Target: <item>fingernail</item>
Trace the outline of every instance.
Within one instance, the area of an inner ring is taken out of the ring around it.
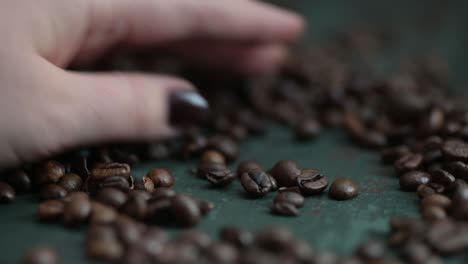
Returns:
[[[184,126],[200,124],[204,121],[206,121],[209,115],[209,106],[206,100],[200,94],[195,91],[189,90],[184,90],[182,91],[177,91],[173,92],[170,96],[170,104],[169,121],[172,126]]]

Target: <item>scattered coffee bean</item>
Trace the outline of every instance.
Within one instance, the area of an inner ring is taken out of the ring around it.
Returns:
[[[81,190],[83,182],[80,176],[76,174],[72,173],[68,173],[62,176],[57,184],[64,188],[67,192],[71,192]]]
[[[147,200],[140,196],[136,196],[134,195],[129,197],[129,198],[122,206],[120,211],[138,220],[143,220],[146,216],[148,208],[147,207]]]
[[[329,192],[329,196],[334,199],[339,200],[345,200],[352,199],[357,196],[359,192],[359,188],[357,183],[353,180],[349,178],[338,178],[333,181],[333,182],[330,187]]]
[[[171,199],[172,208],[171,209],[175,219],[176,223],[181,226],[192,226],[196,225],[199,221],[201,216],[201,212],[199,207],[195,200],[188,196],[178,194]]]
[[[164,199],[170,198],[175,196],[176,194],[177,193],[173,190],[169,188],[165,187],[161,187],[161,188],[154,189],[156,190],[152,193],[152,198],[151,196],[150,201],[154,201]]]
[[[206,215],[207,214],[214,209],[215,206],[214,203],[208,201],[202,200],[196,200],[197,203],[199,207],[200,211],[202,215]]]
[[[237,249],[233,246],[227,243],[220,241],[219,242],[215,242],[211,245],[210,246],[207,251],[207,259],[213,263],[235,263],[239,256],[238,253]]]
[[[151,170],[150,170],[146,176],[152,181],[153,181],[154,185],[155,188],[164,187],[169,187],[173,185],[175,181],[175,179],[173,175],[167,170],[162,168],[155,168]]]
[[[222,153],[219,152],[214,150],[208,150],[204,152],[203,153],[200,159],[201,164],[202,163],[218,163],[225,164],[226,161],[225,158]]]
[[[49,200],[43,202],[39,204],[38,209],[36,214],[38,219],[42,221],[53,221],[61,219],[63,215],[64,209],[64,205],[63,201],[57,200]]]
[[[431,178],[429,174],[422,171],[410,171],[403,174],[400,178],[400,189],[404,191],[416,191],[418,187],[419,186],[423,184],[428,184]]]
[[[274,199],[273,203],[278,203],[283,202],[287,203],[292,204],[297,207],[302,207],[304,204],[304,200],[305,200],[303,196],[295,192],[279,192]]]
[[[290,216],[295,216],[299,215],[299,211],[295,205],[291,203],[282,201],[282,202],[274,202],[271,208],[272,212],[279,215]]]
[[[208,139],[207,145],[207,149],[212,149],[218,151],[224,155],[228,160],[234,160],[238,157],[239,153],[239,149],[238,145],[234,140],[229,137],[220,135],[215,135]]]
[[[253,234],[249,231],[232,226],[226,226],[221,229],[220,234],[220,239],[223,241],[230,243],[235,246],[239,248],[246,248],[252,245],[254,240]]]
[[[227,170],[223,170],[221,171],[213,171],[209,172],[206,174],[206,178],[213,186],[220,187],[226,186],[230,184],[236,179],[237,179],[237,175],[236,172],[231,172]]]
[[[355,254],[361,258],[368,261],[375,260],[376,260],[382,257],[385,253],[385,249],[384,244],[383,244],[379,241],[378,241],[371,240],[364,243],[359,246],[358,247]]]
[[[91,212],[91,203],[88,197],[77,196],[70,198],[70,200],[65,202],[64,207],[64,214],[63,219],[66,225],[71,226],[77,226],[82,224],[86,222]]]
[[[90,223],[93,224],[110,224],[114,223],[117,218],[117,211],[112,208],[112,207],[96,202],[92,202],[92,206],[90,218]]]
[[[423,207],[430,206],[437,206],[445,209],[449,208],[452,204],[452,201],[447,197],[443,195],[439,194],[432,194],[424,196],[424,197],[421,202],[421,204]]]
[[[270,170],[270,174],[275,178],[277,182],[279,187],[291,187],[296,185],[296,178],[301,174],[301,170],[299,169],[298,164],[293,161],[289,160],[282,160],[278,162],[274,165],[274,167]]]
[[[243,173],[247,173],[251,171],[258,170],[263,170],[260,164],[253,160],[248,160],[240,162],[237,168],[237,173],[239,176],[243,174]]]
[[[212,172],[224,171],[228,169],[224,163],[200,163],[197,169],[197,176],[201,178],[206,179],[206,174]]]
[[[423,218],[430,221],[434,221],[443,220],[447,218],[447,215],[444,209],[441,207],[433,205],[428,205],[430,206],[424,206],[422,210],[422,214]]]
[[[41,187],[40,194],[40,199],[43,200],[61,199],[64,198],[67,194],[67,190],[61,186],[57,184],[46,184]]]
[[[431,180],[432,182],[440,184],[447,190],[452,189],[454,188],[455,180],[456,180],[454,176],[448,172],[442,169],[436,169],[431,171],[430,170]]]
[[[22,193],[27,192],[31,190],[32,186],[31,180],[28,174],[23,170],[18,169],[16,170],[8,171],[5,175],[5,181],[17,192]]]
[[[327,187],[328,185],[328,181],[325,176],[321,174],[318,170],[310,169],[308,170],[303,170],[300,175],[296,178],[297,184],[298,188],[299,186],[300,192],[304,195],[314,195],[322,193]]]
[[[404,173],[410,171],[419,169],[422,164],[423,160],[423,156],[420,154],[407,153],[395,161],[394,166],[398,173]]]
[[[403,145],[399,146],[391,148],[387,148],[381,151],[381,157],[383,162],[386,163],[392,163],[404,155],[409,153],[411,151],[410,150],[407,145]]]
[[[462,141],[456,140],[447,140],[442,146],[441,151],[442,149],[442,153],[446,159],[456,161],[468,161],[468,144]]]
[[[250,195],[254,197],[261,197],[265,195],[272,190],[272,184],[270,178],[268,174],[259,170],[255,171],[251,171],[247,173],[243,173],[240,177],[240,181],[246,192]]]
[[[23,264],[56,264],[60,263],[59,256],[56,251],[52,248],[47,246],[38,246],[31,248],[26,254],[23,260]]]
[[[39,184],[56,183],[60,180],[60,179],[65,173],[65,167],[59,162],[54,160],[50,160],[46,162],[40,165],[40,166],[37,173],[37,181]]]
[[[153,181],[148,177],[145,176],[141,178],[135,180],[134,186],[134,190],[143,190],[149,192],[153,192],[155,187]]]
[[[197,248],[202,249],[206,249],[210,246],[212,242],[210,237],[206,234],[202,232],[195,230],[185,230],[187,231],[182,231],[177,237],[175,240],[180,243],[185,243],[194,244]]]
[[[320,123],[313,119],[306,119],[308,120],[300,121],[295,127],[295,134],[297,139],[302,140],[314,139],[315,138],[319,135],[321,131],[321,127]]]
[[[113,188],[104,188],[99,191],[96,196],[96,200],[102,203],[110,206],[114,208],[119,208],[126,202],[127,198],[127,194],[117,189]]]
[[[0,203],[7,203],[12,202],[15,198],[16,194],[14,189],[8,184],[0,181]]]

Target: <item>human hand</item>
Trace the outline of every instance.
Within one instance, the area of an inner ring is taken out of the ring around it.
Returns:
[[[119,73],[82,73],[66,71],[62,68],[73,62],[89,62],[116,45],[147,46],[159,46],[170,47],[202,64],[221,67],[248,74],[269,71],[282,60],[286,53],[285,46],[300,34],[303,26],[301,18],[291,13],[259,2],[242,0],[101,0],[60,1],[53,0],[21,0],[0,2],[0,34],[3,39],[0,48],[0,88],[2,92],[0,99],[0,167],[5,167],[51,155],[72,147],[102,142],[157,139],[173,135],[179,125],[198,121],[207,112],[207,104],[195,91],[193,86],[186,81],[167,76]]]

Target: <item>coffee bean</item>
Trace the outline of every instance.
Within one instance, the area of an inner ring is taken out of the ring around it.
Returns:
[[[134,186],[134,190],[143,190],[149,192],[153,192],[155,187],[153,181],[148,177],[145,176],[141,178],[135,180]]]
[[[235,263],[238,258],[238,253],[237,249],[233,246],[227,243],[219,241],[217,241],[212,244],[207,250],[207,259],[213,263],[227,264],[231,263]]]
[[[64,198],[63,200],[64,202],[68,202],[72,200],[79,199],[89,199],[89,195],[86,193],[82,191],[75,191],[77,192],[72,192],[67,194]]]
[[[456,161],[468,161],[468,145],[462,141],[456,140],[446,140],[441,149],[442,153],[446,159]]]
[[[154,185],[155,188],[164,187],[169,187],[173,185],[175,181],[175,179],[173,175],[167,170],[162,168],[155,168],[151,170],[150,170],[146,176],[153,181]]]
[[[12,202],[15,198],[16,194],[14,189],[8,184],[0,181],[0,203],[7,203]]]
[[[387,148],[381,151],[380,156],[381,154],[381,158],[384,163],[392,163],[394,162],[402,156],[410,152],[410,149],[405,145],[395,147]]]
[[[37,172],[37,181],[39,184],[56,183],[60,180],[60,179],[65,173],[65,167],[59,162],[54,160],[50,160],[40,165]]]
[[[116,231],[112,225],[100,224],[91,224],[87,231],[86,238],[87,243],[88,242],[94,240],[99,240],[103,241],[116,240],[118,239]]]
[[[64,188],[67,192],[71,192],[81,190],[81,188],[83,184],[83,182],[80,176],[76,174],[72,173],[68,173],[61,177],[58,183],[58,185],[59,185]]]
[[[126,245],[130,245],[135,243],[139,241],[141,238],[144,231],[142,226],[131,218],[125,215],[119,215],[116,220],[114,224],[115,229],[118,237],[120,238],[120,241]]]
[[[239,248],[246,248],[252,245],[254,240],[253,234],[249,231],[232,226],[224,226],[220,231],[219,235],[221,240],[231,244]]]
[[[99,190],[99,191],[96,196],[96,200],[102,203],[110,206],[114,208],[119,208],[126,202],[127,198],[127,194],[117,189],[113,188],[106,188]]]
[[[439,194],[429,194],[431,195],[427,195],[422,199],[421,204],[423,207],[430,206],[438,206],[445,209],[449,208],[452,204],[452,201],[446,196]]]
[[[362,259],[369,261],[370,260],[375,260],[381,258],[385,253],[385,245],[380,242],[381,241],[370,240],[358,246],[355,253],[358,256]]]
[[[395,161],[394,166],[398,173],[404,173],[409,171],[416,170],[422,165],[423,160],[423,156],[420,154],[418,154],[409,153],[402,156],[397,160]]]
[[[125,251],[123,256],[119,259],[119,263],[132,264],[151,264],[152,262],[150,256],[145,251],[142,247],[137,244],[133,244],[135,245],[130,245]]]
[[[195,245],[197,248],[202,249],[207,249],[212,243],[211,239],[207,234],[200,231],[194,230],[188,230],[180,232],[175,240],[180,243],[187,243]]]
[[[430,171],[431,177],[431,181],[435,183],[438,183],[444,186],[446,190],[447,189],[451,189],[454,187],[455,181],[456,180],[454,176],[448,172],[442,169],[437,169]]]
[[[294,192],[300,194],[301,194],[300,188],[297,186],[293,187],[282,187],[278,189],[278,191],[279,193],[284,192]]]
[[[87,256],[93,259],[101,260],[109,262],[115,262],[119,260],[123,256],[124,250],[123,246],[119,241],[115,240],[90,240],[86,245],[86,252]]]
[[[434,189],[430,186],[426,184],[422,184],[418,186],[416,190],[419,197],[422,198],[432,194],[436,194],[436,190]]]
[[[460,161],[457,161],[453,162],[446,163],[444,167],[446,170],[457,178],[465,180],[465,181],[468,180],[468,165]]]
[[[285,249],[283,250],[285,254],[286,254],[292,257],[297,261],[299,261],[299,263],[311,263],[312,259],[315,254],[314,250],[306,241],[298,239],[296,239],[287,244]]]
[[[151,196],[150,201],[155,201],[157,200],[170,198],[175,196],[176,194],[177,193],[173,190],[166,187],[161,187],[161,188],[154,189],[156,190],[152,193],[152,198]]]
[[[301,174],[301,170],[299,169],[298,164],[293,161],[289,160],[282,160],[278,162],[274,165],[274,167],[270,170],[270,174],[275,178],[277,182],[279,187],[291,187],[296,185],[296,178]]]
[[[175,219],[176,223],[181,226],[193,226],[195,225],[200,221],[201,213],[197,203],[194,199],[188,196],[178,194],[171,199],[172,208],[171,209]]]
[[[208,150],[204,152],[203,153],[200,159],[200,163],[218,163],[225,164],[226,161],[224,156],[223,155],[223,154],[218,151],[212,150]]]
[[[71,226],[77,226],[82,224],[86,222],[91,212],[91,203],[89,198],[81,197],[72,197],[69,201],[65,202],[64,209],[64,215],[63,219],[66,225]]]
[[[400,178],[400,189],[404,191],[413,191],[417,190],[418,186],[429,183],[431,179],[431,175],[422,171],[410,171],[403,174]]]
[[[240,162],[237,168],[237,173],[239,176],[243,174],[243,173],[247,173],[251,171],[258,170],[263,170],[260,164],[253,160],[248,160]]]
[[[206,178],[213,186],[220,187],[226,186],[230,184],[236,179],[237,179],[237,175],[236,172],[231,172],[228,170],[224,170],[222,171],[213,171],[209,172],[206,174]]]
[[[80,176],[83,180],[88,178],[90,172],[88,168],[88,157],[84,156],[81,156],[74,158],[71,165],[71,172],[75,173]]]
[[[403,258],[404,259],[410,263],[428,263],[428,261],[432,254],[430,249],[425,245],[421,242],[414,240],[413,240],[406,243],[405,244],[401,249],[401,254]]]
[[[98,190],[106,188],[114,188],[120,190],[124,192],[128,192],[130,190],[131,186],[129,180],[132,178],[127,179],[123,177],[119,176],[110,176],[99,180],[96,184],[96,186]]]
[[[53,248],[46,246],[38,246],[31,248],[26,254],[23,260],[23,264],[58,264],[60,261],[58,253]]]
[[[137,197],[143,200],[148,201],[152,198],[152,193],[145,190],[136,190],[134,189],[128,193],[128,198],[135,197]]]
[[[357,196],[359,192],[359,188],[357,183],[352,179],[348,178],[338,178],[333,181],[333,182],[330,187],[329,192],[329,196],[334,199],[339,200],[345,200],[352,199]]]
[[[313,119],[306,119],[308,120],[304,120],[297,123],[294,129],[295,131],[295,135],[298,140],[307,140],[316,138],[320,133],[321,131],[321,127],[320,123]]]
[[[135,219],[142,220],[146,217],[147,211],[148,210],[147,205],[147,201],[140,196],[129,196],[129,197],[126,202],[122,205],[121,210],[123,213],[128,215]]]
[[[428,205],[430,206],[424,206],[422,210],[422,214],[423,218],[430,221],[434,221],[443,220],[447,218],[447,215],[444,209],[441,207],[433,205]]]
[[[245,191],[250,195],[254,197],[261,197],[265,195],[270,191],[271,191],[272,185],[270,178],[267,173],[259,170],[255,170],[257,171],[252,171],[247,173],[243,173],[240,177],[240,181]]]
[[[129,179],[131,174],[130,171],[130,167],[128,164],[122,163],[97,163],[91,171],[90,176],[94,180],[95,180],[99,181],[109,177],[115,176],[122,177],[126,179]]]
[[[273,252],[277,252],[282,250],[288,246],[294,239],[293,235],[287,228],[278,226],[271,226],[261,230],[256,233],[255,238],[255,244],[269,251]]]
[[[92,206],[90,218],[90,223],[95,224],[110,224],[114,223],[117,218],[117,213],[112,207],[96,202],[92,202]]]
[[[234,139],[235,141],[240,142],[246,139],[248,135],[248,131],[246,127],[240,124],[234,124],[230,126],[227,132],[227,135]]]
[[[173,223],[172,207],[171,198],[162,198],[150,202],[148,205],[148,211],[146,220],[149,222],[153,223],[162,224],[164,225]]]
[[[295,192],[279,192],[274,199],[273,203],[278,203],[283,202],[287,203],[292,204],[297,207],[302,207],[304,204],[304,197],[301,195]]]
[[[62,201],[58,200],[49,200],[43,202],[39,204],[38,209],[36,214],[38,219],[42,221],[53,221],[58,220],[63,216],[64,208],[64,204]]]
[[[65,197],[67,194],[67,190],[59,185],[57,184],[46,184],[41,187],[40,194],[40,199],[43,200],[61,199]]]
[[[275,178],[269,174],[268,175],[271,183],[271,187],[270,191],[274,191],[278,190],[278,184]]]
[[[206,215],[207,214],[214,209],[215,206],[214,203],[208,201],[202,200],[195,199],[199,207],[200,211],[202,215]]]
[[[430,246],[434,249],[441,254],[452,254],[461,252],[468,249],[468,227],[466,224],[462,223],[457,224],[451,221],[439,221],[435,222],[429,230],[426,238]]]
[[[238,157],[239,153],[239,147],[237,143],[229,137],[221,135],[215,135],[208,139],[207,145],[207,149],[210,149],[218,151],[224,155],[228,160],[234,160]]]
[[[325,176],[321,174],[318,170],[312,169],[308,169],[310,170],[303,170],[300,175],[296,178],[297,184],[298,188],[299,186],[300,192],[304,195],[314,195],[322,193],[327,187],[328,186],[328,182]]]
[[[6,182],[17,192],[23,193],[31,190],[32,186],[31,180],[29,176],[24,170],[16,169],[17,170],[8,171],[5,175],[4,177]]]
[[[224,171],[228,169],[224,163],[200,163],[197,169],[197,176],[201,178],[206,179],[206,174],[212,172]]]
[[[295,216],[299,215],[299,211],[295,205],[291,203],[285,202],[276,202],[272,205],[271,209],[274,214],[282,215],[287,216]]]
[[[138,244],[145,252],[153,260],[157,260],[163,249],[164,246],[169,239],[167,233],[163,229],[156,227],[149,227],[144,231],[143,235]]]

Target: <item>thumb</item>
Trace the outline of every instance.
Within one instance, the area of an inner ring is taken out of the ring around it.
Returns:
[[[79,127],[70,140],[71,145],[95,143],[101,142],[158,139],[173,136],[181,126],[193,125],[204,121],[208,116],[208,105],[206,101],[194,88],[191,84],[186,81],[172,77],[161,75],[153,75],[118,73],[80,73],[66,72],[63,80],[72,85],[72,92],[74,96],[72,111],[68,119],[71,124]]]

